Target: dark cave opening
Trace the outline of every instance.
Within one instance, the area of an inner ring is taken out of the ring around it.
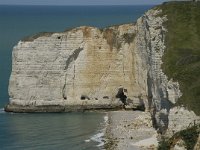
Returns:
[[[120,88],[119,87],[118,92],[116,96],[116,98],[119,98],[121,102],[125,105],[128,103],[126,103],[127,97],[124,93],[124,88]]]

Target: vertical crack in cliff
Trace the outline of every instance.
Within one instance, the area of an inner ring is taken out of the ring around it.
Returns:
[[[151,78],[149,74],[149,71],[147,75],[147,80],[148,94],[148,108],[149,106],[148,110],[150,110],[152,122],[153,127],[156,129],[158,128],[158,124],[157,126],[155,115],[156,115],[156,110],[155,105],[152,99],[153,98],[152,91],[151,86],[152,88],[152,82]]]
[[[65,93],[66,89],[66,81],[67,75],[65,73],[65,80],[64,85],[62,91],[62,95],[63,99],[67,100],[65,99],[67,99],[66,91]]]
[[[75,69],[76,65],[75,67],[75,60],[74,62],[73,75],[73,88],[74,90],[74,85],[75,77],[75,73],[76,73]]]
[[[70,64],[71,64],[72,61],[75,62],[76,58],[77,59],[79,55],[79,53],[84,49],[79,47],[78,49],[74,50],[74,52],[70,55],[69,56],[67,60],[66,61],[66,65],[64,69],[66,72],[67,70],[68,69]],[[66,91],[67,77],[67,71],[65,74],[65,80],[64,85],[62,91],[62,95],[64,99],[67,99]],[[75,72],[75,64],[74,64],[74,69],[73,82],[73,86],[74,88],[74,84]]]
[[[124,53],[123,55],[123,68],[124,80],[125,83],[125,68],[124,61],[125,57],[124,59]]]
[[[66,77],[67,77],[65,73],[65,80],[64,85],[62,89],[62,96],[65,101],[67,98],[65,91],[66,87]],[[59,48],[58,46],[58,49],[62,49],[60,47],[61,47],[63,39],[63,37],[60,37],[60,36],[56,38],[60,39],[59,47],[60,46]],[[61,52],[60,50],[60,54],[61,56]]]

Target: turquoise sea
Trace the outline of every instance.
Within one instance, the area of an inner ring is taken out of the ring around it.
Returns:
[[[29,150],[48,149],[85,150],[90,150],[101,149],[100,145],[101,135],[100,133],[103,128],[104,123],[105,113],[65,113],[61,114],[57,113],[39,114],[22,114],[4,113],[3,108],[9,99],[8,94],[8,84],[11,71],[11,64],[12,60],[11,58],[13,46],[21,39],[27,36],[40,32],[60,32],[70,28],[84,25],[91,26],[95,26],[100,28],[113,25],[134,22],[147,10],[154,6],[76,6],[20,6],[16,5],[11,6],[5,5],[0,5],[0,150],[19,150],[24,149]]]

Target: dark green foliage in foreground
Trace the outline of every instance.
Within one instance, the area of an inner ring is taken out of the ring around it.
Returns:
[[[164,139],[163,141],[159,142],[159,145],[158,150],[169,150],[169,149],[174,147],[177,141],[181,139],[185,142],[185,145],[186,149],[190,150],[194,149],[194,147],[198,139],[199,133],[200,135],[199,129],[200,131],[200,125],[195,125],[191,127],[189,127],[186,129],[176,133],[169,139],[167,140]]]
[[[158,150],[170,150],[170,142],[167,140],[163,139],[163,140],[159,142],[159,145]]]
[[[167,15],[168,21],[164,24],[168,31],[166,35],[166,47],[165,54],[163,58],[163,63],[162,67],[164,71],[168,76],[169,78],[173,78],[174,80],[179,82],[181,91],[183,95],[178,102],[178,105],[182,104],[192,110],[198,115],[200,115],[200,2],[169,2],[157,7],[158,8],[163,10],[162,15]]]

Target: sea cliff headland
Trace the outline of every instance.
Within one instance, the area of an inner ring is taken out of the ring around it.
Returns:
[[[199,27],[200,23],[198,18],[200,2],[170,2],[153,8],[147,12],[134,23],[120,25],[99,29],[95,27],[89,27],[83,26],[59,33],[41,33],[21,40],[13,49],[12,70],[9,86],[10,103],[4,109],[8,112],[61,112],[80,111],[98,109],[136,109],[145,111],[138,114],[140,122],[147,120],[145,127],[148,131],[152,131],[148,137],[153,137],[154,141],[162,136],[169,137],[182,130],[186,130],[191,124],[198,124],[199,118],[199,98],[198,94],[199,90],[199,70],[200,55],[199,51],[200,31]],[[127,124],[122,124],[121,128],[127,126],[141,129],[138,134],[142,134],[144,128],[140,123],[132,124],[130,122]],[[109,130],[108,139],[115,139],[118,134],[111,134],[116,131]],[[139,141],[135,141],[134,146],[141,147]],[[155,143],[144,146],[157,147]],[[126,122],[131,121],[130,117],[132,114],[130,113]],[[188,148],[187,141],[182,142],[179,137],[179,142],[185,143]],[[115,129],[116,123],[110,125]],[[110,118],[112,116],[116,117],[116,115],[111,113]],[[124,133],[129,132],[128,128]],[[129,137],[124,136],[125,139]]]

